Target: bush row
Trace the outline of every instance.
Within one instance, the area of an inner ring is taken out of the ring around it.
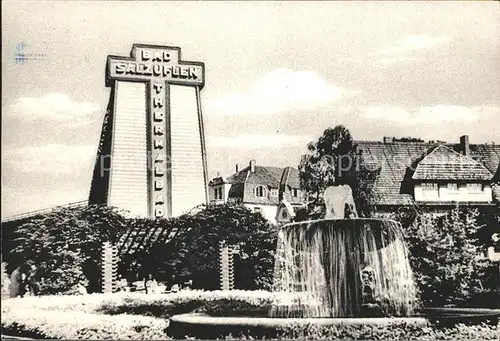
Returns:
[[[176,294],[164,295],[143,295],[139,294],[122,296],[122,299],[104,302],[98,310],[99,312],[113,315],[116,314],[128,314],[152,316],[168,318],[170,315],[191,312],[202,312],[214,316],[239,316],[258,317],[267,316],[271,307],[278,305],[291,305],[298,306],[310,303],[310,299],[306,295],[292,294],[274,293],[266,291],[250,291],[237,290],[233,291],[182,291]]]

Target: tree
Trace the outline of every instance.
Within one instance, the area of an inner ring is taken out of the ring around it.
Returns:
[[[89,282],[89,288],[91,292],[100,290],[101,274],[95,269],[100,269],[101,247],[103,242],[108,241],[115,243],[123,232],[126,225],[126,221],[119,211],[111,207],[94,205],[84,207],[62,208],[29,220],[17,228],[15,232],[15,246],[11,252],[14,257],[19,259],[24,263],[31,263],[37,266],[44,280],[41,286],[41,292],[45,294],[51,294],[70,291],[78,282],[81,275],[85,276]]]
[[[375,209],[374,183],[379,170],[370,170],[362,163],[362,156],[358,151],[351,134],[347,128],[341,125],[332,128],[326,129],[317,142],[308,144],[309,153],[303,156],[299,168],[299,173],[301,186],[305,191],[305,198],[309,211],[312,215],[320,216],[324,215],[325,209],[323,195],[326,188],[333,185],[349,185],[352,189],[359,216],[370,217]]]

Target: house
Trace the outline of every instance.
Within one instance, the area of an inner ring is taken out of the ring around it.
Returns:
[[[454,206],[458,203],[470,206],[491,206],[500,200],[500,145],[490,144],[470,144],[468,136],[462,136],[459,143],[407,142],[400,142],[386,137],[383,141],[356,141],[360,155],[361,162],[365,167],[378,173],[374,185],[375,201],[380,212],[391,211],[396,207],[416,204],[435,207],[436,209]]]
[[[288,167],[283,168],[257,165],[255,160],[251,160],[246,168],[241,169],[238,163],[236,166],[235,173],[227,178],[219,176],[213,179],[209,183],[209,199],[211,203],[222,203],[234,201],[240,202],[250,209],[255,212],[260,212],[265,218],[274,223],[282,221],[289,221],[294,215],[296,210],[301,207],[302,195],[300,188],[299,177],[299,173],[296,168]]]
[[[381,141],[355,141],[361,166],[376,173],[374,188],[374,197],[379,213],[393,212],[397,207],[415,205],[426,206],[437,211],[450,208],[458,204],[474,207],[483,207],[492,206],[500,202],[500,145],[490,144],[470,144],[468,136],[461,136],[458,143],[426,142],[420,140],[400,141],[390,138],[385,138]],[[252,160],[247,168],[240,170],[237,165],[236,173],[227,178],[217,177],[210,182],[209,198],[213,202],[225,202],[235,199],[241,200],[246,206],[256,211],[261,211],[265,217],[274,222],[282,223],[290,221],[301,206],[302,195],[300,187],[298,170],[290,167],[284,168],[258,166]]]

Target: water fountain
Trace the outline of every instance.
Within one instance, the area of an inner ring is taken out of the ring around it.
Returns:
[[[364,317],[387,316],[408,316],[413,313],[416,300],[416,290],[400,226],[397,222],[385,219],[370,219],[358,218],[350,188],[347,186],[329,187],[325,192],[326,214],[325,219],[290,224],[283,227],[278,235],[276,262],[275,291],[308,294],[311,304],[300,308],[284,306],[275,307],[270,313],[271,317],[318,317]]]
[[[251,331],[251,335],[269,337],[282,327],[292,324],[298,328],[313,325],[331,326],[346,325],[388,325],[398,323],[424,327],[430,322],[452,325],[459,322],[481,323],[487,321],[498,323],[500,312],[488,309],[452,309],[442,308],[416,309],[416,289],[400,224],[391,220],[358,218],[351,190],[349,186],[333,186],[326,189],[324,196],[326,210],[325,219],[286,224],[278,233],[274,288],[279,297],[293,297],[276,303],[269,309],[267,317],[226,317],[195,314],[185,314],[171,317],[169,332],[172,337],[183,337],[187,335],[203,338],[216,338]]]

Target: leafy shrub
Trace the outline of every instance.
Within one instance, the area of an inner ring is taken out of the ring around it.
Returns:
[[[293,294],[273,293],[266,291],[250,291],[237,290],[233,291],[182,291],[178,293],[166,295],[143,295],[139,294],[133,295],[129,294],[124,296],[120,300],[106,301],[97,311],[108,314],[134,314],[167,318],[175,314],[194,312],[202,312],[214,316],[236,316],[259,317],[268,316],[269,311],[273,306],[286,304],[299,306],[308,303],[307,297],[299,294]]]
[[[184,231],[173,244],[157,243],[150,248],[149,256],[144,263],[153,264],[152,272],[157,280],[166,281],[170,283],[182,283],[193,280],[192,289],[216,290],[220,288],[219,265],[220,250],[219,243],[223,241],[233,245],[239,245],[241,252],[235,256],[235,288],[253,290],[260,289],[269,289],[272,284],[274,265],[274,256],[276,245],[276,233],[273,226],[259,213],[254,213],[242,205],[235,203],[220,205],[210,205],[199,210],[193,214],[172,219],[175,225]]]
[[[87,206],[83,207],[63,208],[29,219],[15,230],[15,246],[11,252],[8,262],[16,263],[16,258],[19,263],[29,262],[37,265],[40,277],[44,279],[41,283],[41,294],[67,293],[73,290],[82,275],[89,281],[91,293],[100,290],[101,275],[100,270],[100,255],[102,243],[106,241],[116,242],[123,231],[125,224],[125,219],[117,210],[111,207],[99,206]]]
[[[405,237],[410,253],[410,260],[416,282],[419,288],[421,301],[426,305],[434,306],[449,305],[463,305],[470,299],[475,287],[480,288],[479,276],[489,264],[478,256],[483,250],[479,244],[477,234],[482,227],[478,222],[478,211],[469,208],[457,206],[443,215],[435,215],[420,211],[416,207],[409,210],[400,210],[393,218],[401,222],[403,226]]]

